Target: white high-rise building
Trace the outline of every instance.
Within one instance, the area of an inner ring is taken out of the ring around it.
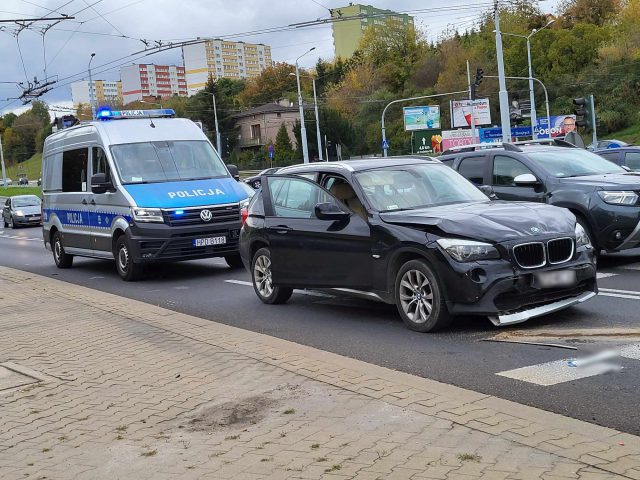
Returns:
[[[208,39],[204,42],[182,47],[183,58],[185,69],[187,88],[190,94],[203,88],[211,75],[213,79],[226,78],[249,78],[258,76],[266,68],[272,65],[271,48],[263,44],[253,44],[242,42],[227,41],[220,39]]]
[[[122,85],[120,81],[115,81],[95,80],[91,82],[85,81],[79,81],[71,84],[73,105],[77,107],[80,104],[89,104],[91,99],[90,87],[93,91],[93,97],[97,108],[104,104],[111,105],[119,105],[123,103],[122,90]]]
[[[135,64],[120,68],[120,72],[121,78],[123,99],[125,104],[148,97],[156,97],[164,98],[174,96],[187,96],[187,87],[184,67],[172,65]]]

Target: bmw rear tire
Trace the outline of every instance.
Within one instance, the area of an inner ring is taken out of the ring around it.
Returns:
[[[252,260],[251,267],[252,282],[256,293],[260,300],[266,304],[278,304],[285,303],[292,295],[293,289],[289,288],[274,286],[272,280],[272,276],[270,252],[268,248],[260,248],[254,255]]]
[[[430,332],[443,329],[450,325],[453,318],[448,311],[441,286],[431,267],[423,260],[411,260],[402,265],[397,274],[395,285],[395,295],[397,308],[404,323],[409,329],[420,332]]]
[[[62,234],[56,230],[52,238],[52,250],[55,264],[59,268],[63,269],[70,268],[73,263],[73,256],[66,253],[62,241]]]
[[[122,279],[126,281],[136,281],[142,276],[143,270],[143,265],[133,261],[131,249],[128,241],[125,235],[121,235],[116,242],[116,247],[115,256],[117,272]]]

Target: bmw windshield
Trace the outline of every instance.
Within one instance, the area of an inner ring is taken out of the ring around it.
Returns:
[[[626,170],[603,158],[593,153],[577,148],[567,148],[560,152],[556,150],[552,151],[528,152],[527,156],[532,159],[541,167],[553,176],[559,178],[620,173],[626,173]]]
[[[228,173],[222,161],[210,144],[205,141],[193,141],[167,141],[147,142],[115,145],[111,147],[111,152],[123,184],[148,183],[205,179],[228,176]]]
[[[407,165],[377,169],[362,172],[355,175],[367,198],[373,207],[379,211],[391,211],[406,210],[448,204],[473,202],[490,201],[485,195],[466,179],[450,168],[440,164],[433,165]]]

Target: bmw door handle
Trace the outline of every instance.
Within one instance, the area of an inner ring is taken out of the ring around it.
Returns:
[[[281,225],[277,226],[275,228],[276,233],[281,234],[285,234],[292,230],[292,228],[287,226]]]

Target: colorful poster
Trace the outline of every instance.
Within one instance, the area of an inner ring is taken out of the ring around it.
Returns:
[[[451,123],[452,128],[462,128],[471,126],[471,100],[455,100],[450,102],[451,112]],[[491,116],[489,98],[477,99],[473,102],[473,111],[476,126],[481,125],[491,125]]]
[[[457,147],[479,143],[477,133],[475,140],[472,137],[471,130],[464,130],[450,130],[442,132],[442,146],[441,144],[442,152],[450,148]]]
[[[416,107],[404,107],[403,112],[405,131],[413,131],[433,129],[441,129],[440,118],[440,106],[418,106]]]
[[[442,153],[441,143],[443,138],[441,130],[422,130],[413,132],[413,153],[420,155],[433,155]]]

